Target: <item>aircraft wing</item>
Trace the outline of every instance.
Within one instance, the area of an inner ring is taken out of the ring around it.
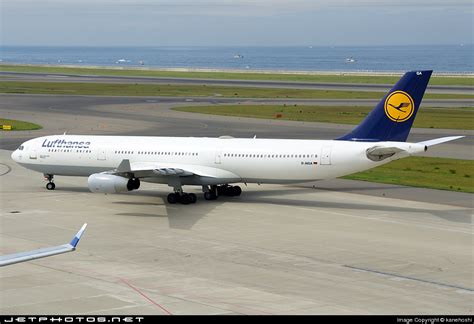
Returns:
[[[86,222],[79,231],[69,243],[58,246],[50,247],[24,252],[0,256],[0,267],[17,263],[24,262],[32,260],[51,256],[55,255],[74,251],[76,249],[77,245],[87,226]]]
[[[172,163],[140,162],[136,162],[130,163],[128,159],[124,159],[117,168],[110,173],[125,176],[128,174],[132,174],[137,178],[158,177],[177,176],[181,177],[194,176],[224,179],[241,179],[238,175],[223,169],[198,165]]]
[[[450,136],[416,143],[396,142],[385,142],[384,144],[371,147],[366,150],[366,156],[373,161],[380,161],[393,156],[398,153],[403,153],[409,155],[423,152],[427,151],[428,147],[439,144],[458,139],[465,137],[463,136]]]

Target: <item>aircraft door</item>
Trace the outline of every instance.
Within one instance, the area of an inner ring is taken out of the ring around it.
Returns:
[[[221,149],[217,149],[216,151],[215,160],[215,164],[221,164],[222,151]]]
[[[331,155],[332,147],[330,146],[323,146],[321,152],[321,160],[320,164],[323,165],[331,165]]]
[[[97,158],[99,160],[106,160],[106,151],[105,149],[99,148]]]
[[[37,159],[37,153],[36,149],[31,149],[29,153],[29,158],[32,159]]]

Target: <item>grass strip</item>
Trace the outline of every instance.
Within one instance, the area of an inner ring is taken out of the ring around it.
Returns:
[[[229,116],[248,117],[270,119],[279,119],[310,122],[321,122],[343,124],[359,124],[367,115],[372,109],[372,107],[348,106],[319,106],[297,105],[214,105],[212,106],[202,106],[178,107],[173,109],[179,111]],[[414,127],[421,128],[454,129],[474,130],[474,108],[470,107],[449,108],[423,107],[419,110],[414,123]]]
[[[343,177],[346,179],[357,180],[417,187],[446,190],[470,193],[474,193],[474,161],[470,160],[453,159],[445,158],[421,157],[410,157],[391,162],[385,165],[366,171]]]
[[[28,122],[16,120],[0,118],[0,125],[11,125],[12,127],[11,131],[12,130],[16,131],[29,130],[35,130],[43,128],[40,125]],[[3,130],[3,127],[0,127],[0,131],[10,131],[8,130]]]
[[[223,86],[195,85],[143,84],[88,83],[48,82],[0,81],[0,93],[31,94],[92,95],[131,96],[167,96],[190,97],[208,96],[240,98],[278,98],[321,99],[381,99],[384,95],[379,92],[324,90],[298,89],[258,88]],[[427,94],[424,98],[433,99],[474,99],[474,95],[442,94]]]

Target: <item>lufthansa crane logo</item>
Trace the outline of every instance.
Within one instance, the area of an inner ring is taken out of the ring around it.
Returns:
[[[395,91],[390,94],[386,99],[384,109],[386,114],[388,118],[395,122],[404,122],[408,120],[413,115],[414,109],[414,102],[410,95],[405,92],[401,91]]]

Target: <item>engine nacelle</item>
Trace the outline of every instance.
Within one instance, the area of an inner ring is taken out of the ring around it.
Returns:
[[[89,176],[88,179],[88,187],[91,192],[106,193],[117,193],[130,191],[135,188],[130,184],[131,179],[126,178],[119,176],[108,174],[95,173]]]

